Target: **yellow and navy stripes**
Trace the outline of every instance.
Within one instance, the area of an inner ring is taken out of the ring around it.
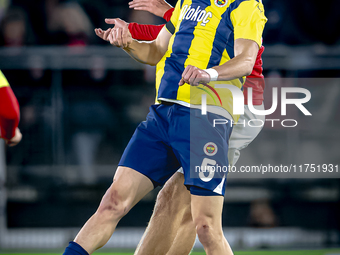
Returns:
[[[221,106],[232,115],[232,95],[230,91],[226,89],[215,88],[215,84],[231,84],[242,90],[243,80],[237,79],[229,81],[222,81],[214,82],[196,87],[187,85],[179,87],[178,83],[184,70],[188,65],[192,65],[202,69],[210,68],[225,63],[234,57],[234,41],[239,38],[249,39],[254,41],[261,45],[262,32],[266,21],[262,3],[256,0],[180,0],[177,3],[171,19],[166,26],[167,30],[173,34],[169,42],[168,50],[157,67],[156,78],[156,84],[157,98],[160,100],[174,100],[190,105],[201,105],[202,94],[208,94],[207,101],[207,105]],[[232,116],[236,121],[239,116]]]

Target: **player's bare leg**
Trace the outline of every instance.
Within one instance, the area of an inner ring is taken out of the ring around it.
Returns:
[[[163,255],[168,254],[185,255],[189,254],[194,242],[196,235],[191,218],[190,201],[190,193],[184,185],[184,174],[176,172],[167,182],[159,193],[153,214],[151,218],[148,226],[135,252],[135,255]],[[176,249],[175,250],[174,243],[181,246]]]
[[[207,255],[234,255],[228,243],[223,234],[222,227],[222,222],[221,217],[224,198],[221,196],[201,196],[191,195],[191,207],[193,220],[196,227],[197,234],[200,241],[204,247],[205,251]]]
[[[168,255],[188,255],[191,251],[194,245],[196,237],[196,231],[195,226],[192,219],[191,208],[191,206],[187,206],[181,222],[179,228],[178,228],[176,237],[171,246],[169,251],[165,254]]]
[[[113,182],[103,197],[98,209],[95,213],[86,223],[75,238],[75,242],[84,248],[89,254],[93,253],[95,250],[105,245],[112,235],[120,219],[142,198],[153,189],[153,184],[146,176],[130,168],[124,167],[118,167],[117,171],[114,177]]]

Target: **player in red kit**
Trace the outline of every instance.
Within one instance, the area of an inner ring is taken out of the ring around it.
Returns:
[[[22,138],[22,135],[18,127],[20,117],[19,106],[18,102],[7,80],[0,70],[0,138],[5,140],[6,144],[10,146],[14,146],[20,142]]]

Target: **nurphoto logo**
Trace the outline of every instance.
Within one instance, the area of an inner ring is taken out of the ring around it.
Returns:
[[[310,101],[311,97],[310,91],[304,88],[292,87],[281,87],[281,116],[287,116],[287,105],[294,105],[306,116],[312,116],[312,114],[305,108],[304,104]],[[276,119],[267,119],[263,121],[259,119],[249,120],[248,123],[235,123],[231,120],[223,119],[215,119],[213,123],[214,127],[220,124],[225,124],[229,123],[231,126],[235,124],[243,124],[252,127],[259,127],[263,126],[267,122],[271,122],[271,126],[274,127],[275,122],[279,121],[283,127],[294,127],[298,124],[297,120],[293,119],[286,119],[282,120]],[[244,96],[242,91],[238,88],[232,85],[222,84],[216,84],[214,88],[222,88],[229,89],[232,94],[233,98],[233,115],[244,115]],[[278,106],[278,88],[274,87],[272,89],[272,105],[270,109],[264,110],[260,110],[255,108],[252,101],[252,87],[244,88],[248,90],[248,101],[247,101],[250,112],[256,115],[269,115],[275,112]],[[207,103],[206,94],[202,94],[201,107],[201,114],[206,116],[207,110]],[[305,96],[301,98],[287,98],[287,94],[291,94],[292,93],[301,95]]]

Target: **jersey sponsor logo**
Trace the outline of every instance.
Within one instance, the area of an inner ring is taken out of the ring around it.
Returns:
[[[208,142],[207,145],[206,143],[203,149],[205,154],[209,156],[213,156],[217,153],[218,149],[216,144],[212,142]]]
[[[201,22],[200,26],[206,26],[206,25],[210,20],[213,16],[211,11],[207,12],[206,10],[202,9],[201,10],[201,6],[197,6],[197,8],[191,8],[191,4],[190,6],[186,5],[184,5],[182,9],[179,17],[179,21],[184,20],[188,20],[197,22]]]
[[[214,2],[217,7],[223,7],[227,5],[228,4],[228,0],[215,0]]]

